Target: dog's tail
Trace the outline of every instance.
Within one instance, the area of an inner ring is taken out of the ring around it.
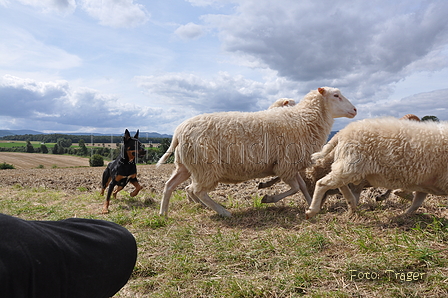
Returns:
[[[157,163],[156,167],[158,167],[167,161],[171,154],[174,153],[175,149],[178,145],[179,143],[176,132],[175,132],[172,139],[171,143],[169,147],[165,153],[159,160]]]

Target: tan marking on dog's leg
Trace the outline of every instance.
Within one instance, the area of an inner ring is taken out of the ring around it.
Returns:
[[[140,185],[138,181],[131,181],[131,184],[133,184],[135,188],[134,191],[130,193],[131,198],[132,197],[135,197],[143,187]],[[134,178],[137,176],[135,175],[133,175],[133,177],[130,178]]]

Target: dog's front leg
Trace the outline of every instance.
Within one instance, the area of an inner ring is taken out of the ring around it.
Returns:
[[[143,187],[140,185],[136,177],[137,175],[135,174],[133,175],[132,175],[129,181],[133,184],[135,188],[134,191],[129,195],[132,197],[136,196]]]

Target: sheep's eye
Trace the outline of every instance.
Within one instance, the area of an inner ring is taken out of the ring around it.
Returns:
[[[334,94],[334,97],[339,97],[339,95],[338,94]]]

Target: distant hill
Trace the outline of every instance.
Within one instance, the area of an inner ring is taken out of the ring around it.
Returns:
[[[329,141],[338,131],[331,131],[327,140]]]
[[[42,134],[44,133],[32,130],[0,130],[0,137],[2,137],[10,135],[22,135],[31,134],[33,135],[38,134]]]
[[[46,134],[44,133],[32,130],[0,130],[0,137],[10,136],[15,135],[24,135],[29,134],[33,135],[42,134]],[[172,135],[165,134],[161,134],[156,132],[140,132],[139,134],[140,138],[172,138]],[[72,133],[60,132],[57,134],[78,135],[85,135],[90,136],[88,135],[99,136],[110,136],[111,134],[91,133],[86,132],[84,133]],[[329,140],[338,132],[336,131],[331,131],[331,132],[328,139]],[[113,136],[123,136],[123,132],[118,134],[112,134]],[[131,135],[133,135],[136,133],[131,131]]]
[[[161,134],[156,132],[139,132],[139,137],[142,138],[146,137],[151,138],[172,138],[172,135],[165,134]],[[84,135],[90,136],[88,135],[99,136],[111,136],[111,134],[94,133],[68,133],[60,132],[60,134],[75,135],[81,135],[86,136]],[[118,134],[112,134],[114,136],[121,136],[124,134],[122,133]],[[135,135],[136,132],[130,131],[130,132],[132,136]]]
[[[17,135],[25,135],[27,134],[32,135],[47,134],[45,133],[32,130],[0,130],[0,137],[10,136]],[[172,135],[164,134],[160,134],[156,132],[140,132],[139,134],[140,138],[145,138],[143,137],[152,138],[172,138]],[[58,132],[55,134],[77,135],[83,135],[91,136],[89,135],[98,136],[110,136],[111,134],[93,133],[87,133],[89,132],[81,133],[72,133],[62,132]],[[118,134],[112,134],[113,136],[123,136],[123,132]],[[131,136],[135,134],[135,132],[131,132]]]

